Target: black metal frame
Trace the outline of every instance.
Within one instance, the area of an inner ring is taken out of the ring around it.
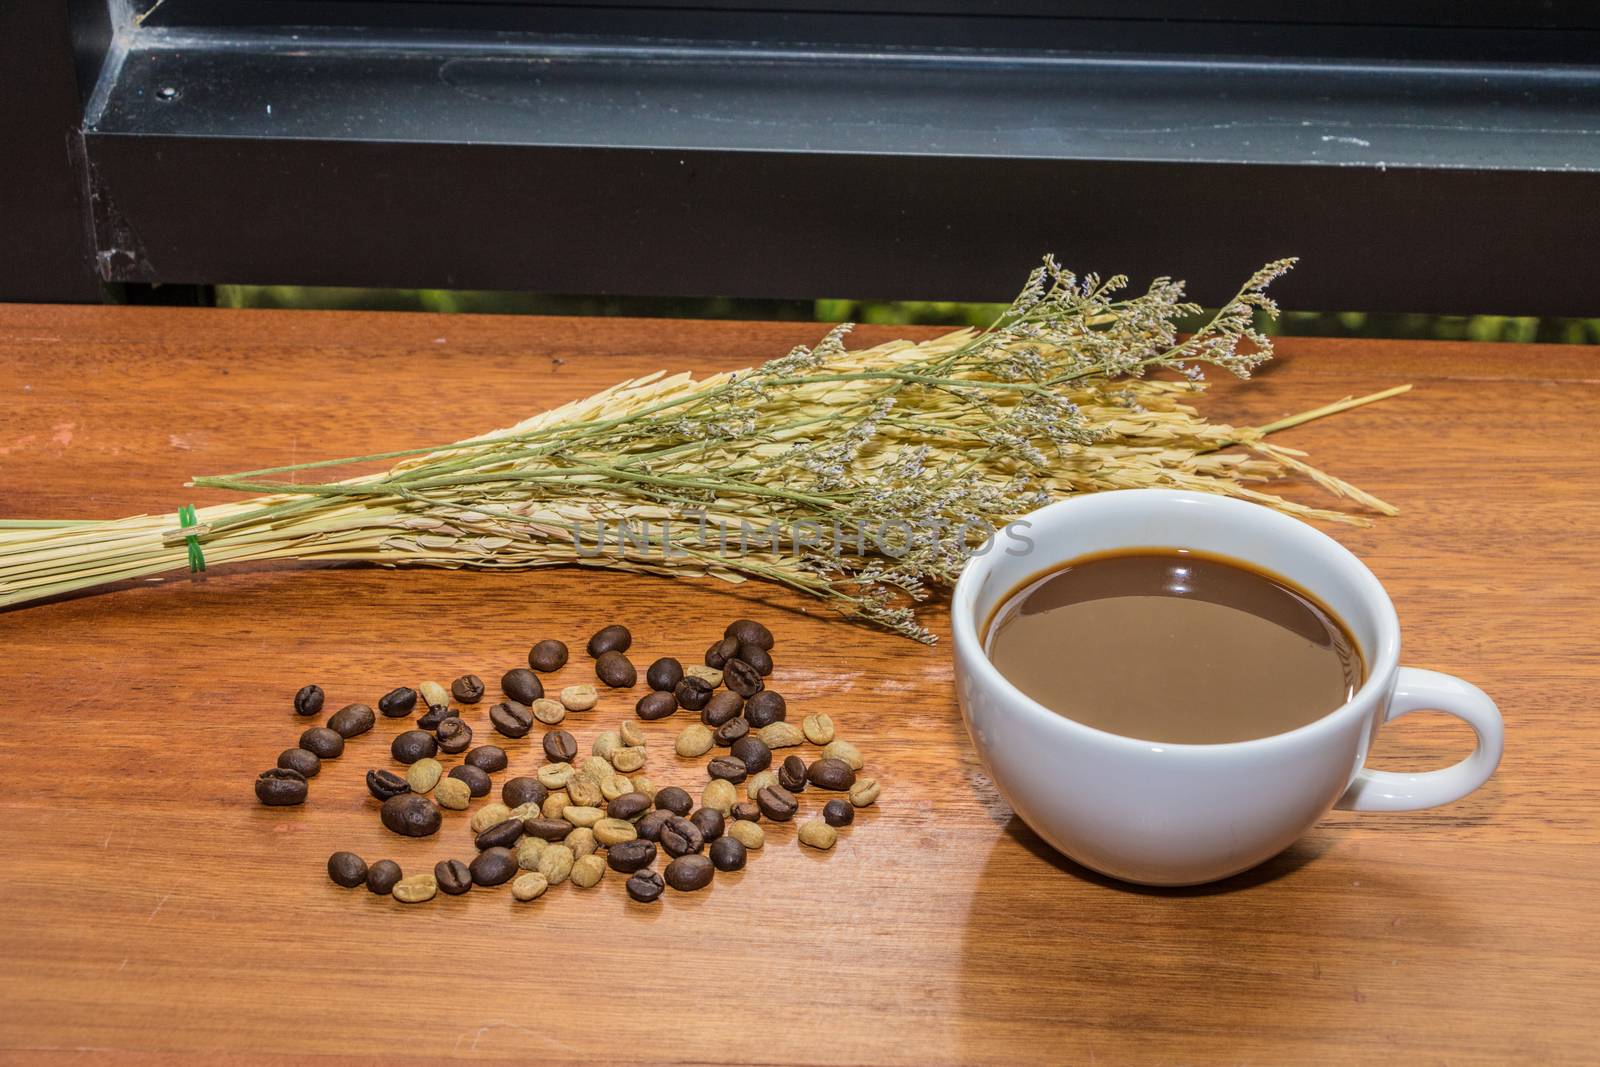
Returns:
[[[1085,268],[1188,276],[1203,301],[1268,258],[1306,257],[1280,294],[1296,307],[1593,315],[1600,305],[1586,269],[1600,236],[1600,16],[1581,3],[1547,3],[1530,19],[1516,3],[1369,2],[1299,5],[1238,0],[1203,10],[1162,0],[960,3],[950,0],[858,0],[847,14],[767,0],[562,5],[454,0],[169,0],[147,9],[19,0],[0,9],[0,78],[12,157],[0,177],[0,218],[14,250],[0,265],[0,299],[95,300],[105,284],[285,283],[670,295],[1002,299],[1044,250]]]

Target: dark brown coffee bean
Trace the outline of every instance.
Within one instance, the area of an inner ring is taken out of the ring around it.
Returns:
[[[855,781],[855,773],[848,763],[835,758],[824,758],[812,763],[807,772],[807,780],[818,788],[831,791],[848,791]]]
[[[471,744],[473,732],[470,726],[457,715],[443,720],[436,729],[435,734],[441,752],[455,754],[465,751]]]
[[[749,698],[744,707],[744,715],[754,729],[759,729],[775,722],[786,720],[786,701],[781,695],[769,689],[764,689]]]
[[[290,806],[302,804],[306,799],[308,788],[305,777],[297,771],[286,768],[273,768],[260,774],[255,783],[255,793],[261,804],[269,806]]]
[[[740,717],[731,719],[715,729],[713,736],[714,743],[720,747],[729,747],[748,735],[750,730],[748,721]]]
[[[652,721],[669,717],[677,711],[678,703],[673,694],[668,692],[652,691],[639,699],[636,705],[636,714],[641,720]]]
[[[753,800],[737,801],[730,810],[728,818],[734,821],[743,821],[758,822],[761,817],[761,812],[758,804]]]
[[[294,770],[307,779],[315,777],[320,771],[320,758],[308,750],[301,748],[291,748],[283,751],[279,756],[276,765],[280,768]]]
[[[417,691],[409,687],[398,687],[383,695],[378,702],[379,709],[385,717],[397,718],[411,714],[415,707],[418,699]]]
[[[446,704],[430,705],[426,712],[418,718],[416,724],[418,728],[432,731],[445,719],[458,714]]]
[[[635,828],[640,838],[651,841],[659,840],[661,830],[667,821],[677,817],[671,811],[659,809],[650,812],[641,817],[635,824]]]
[[[498,886],[508,881],[518,872],[518,863],[515,855],[509,848],[496,846],[486,849],[473,858],[469,866],[469,872],[474,884],[484,886]]]
[[[657,857],[657,847],[652,841],[637,838],[610,846],[607,851],[607,861],[612,870],[622,873],[632,873],[651,866]]]
[[[631,821],[643,815],[651,809],[652,801],[648,795],[636,791],[619,797],[609,802],[606,813],[611,818]]]
[[[477,835],[474,844],[480,851],[495,847],[511,847],[524,835],[524,819],[507,819],[488,828]]]
[[[704,841],[711,842],[721,837],[725,829],[725,820],[721,812],[713,808],[706,808],[702,807],[694,812],[689,819],[700,831]]]
[[[509,779],[502,786],[502,801],[508,808],[516,808],[526,804],[542,805],[548,794],[548,789],[534,777],[524,776]]]
[[[538,672],[549,673],[558,670],[568,662],[568,649],[564,642],[547,638],[533,645],[528,655],[527,660],[530,668]]]
[[[693,801],[688,792],[679,787],[669,786],[658,790],[653,803],[657,809],[669,811],[680,817],[687,816],[693,809]]]
[[[770,630],[761,623],[748,619],[740,619],[728,625],[723,636],[733,638],[742,644],[752,645],[768,652],[774,645],[774,637]]]
[[[650,688],[657,691],[670,692],[684,676],[682,664],[677,659],[670,657],[662,657],[651,663],[646,672],[646,681]]]
[[[451,694],[459,703],[471,705],[480,702],[484,695],[485,687],[481,678],[474,674],[466,674],[455,679],[451,686]]]
[[[414,793],[406,793],[385,800],[380,810],[380,817],[384,826],[393,832],[406,836],[415,837],[429,836],[437,832],[441,823],[441,815],[438,808],[427,797]]]
[[[764,681],[755,668],[739,659],[730,659],[723,668],[723,684],[730,690],[747,699],[763,689]]]
[[[640,870],[629,877],[624,886],[631,899],[643,903],[652,903],[658,900],[664,892],[664,882],[661,876],[652,870]]]
[[[803,791],[807,782],[807,765],[805,760],[797,755],[790,755],[784,759],[778,771],[778,780],[780,785],[791,792],[796,793]]]
[[[337,758],[343,753],[345,738],[337,732],[326,727],[314,727],[303,732],[299,738],[299,747],[307,750],[324,760]]]
[[[547,760],[559,763],[571,763],[576,757],[578,749],[575,737],[569,732],[562,730],[546,732],[542,741],[542,748]]]
[[[824,819],[828,825],[836,827],[848,826],[853,822],[855,810],[852,804],[845,800],[836,798],[829,801],[824,805],[823,814]]]
[[[327,868],[330,878],[338,885],[345,888],[354,888],[365,883],[368,873],[368,866],[358,855],[347,851],[339,851],[332,854],[327,863]]]
[[[722,779],[736,784],[745,781],[748,776],[748,769],[740,758],[729,756],[718,756],[710,760],[707,765],[708,775],[714,779]]]
[[[514,738],[524,737],[531,729],[535,719],[528,706],[514,701],[506,701],[494,705],[490,708],[489,715],[491,723],[497,732],[507,737]]]
[[[611,650],[601,654],[595,664],[596,675],[604,684],[612,688],[631,688],[637,683],[637,671],[631,661],[620,651]]]
[[[526,706],[543,697],[544,693],[542,682],[534,671],[524,668],[518,668],[506,672],[501,678],[501,687],[504,694],[513,701]]]
[[[432,733],[423,730],[409,730],[396,735],[391,744],[391,753],[394,759],[403,764],[409,765],[421,759],[433,757],[438,751],[437,739]]]
[[[548,841],[562,841],[574,828],[572,824],[563,819],[530,818],[524,821],[524,833],[529,836],[541,838]]]
[[[759,791],[756,800],[763,814],[769,819],[779,822],[787,822],[793,819],[798,809],[798,801],[792,793],[780,786],[767,786]]]
[[[705,664],[714,669],[721,670],[736,654],[738,646],[738,641],[730,637],[726,637],[709,645],[704,657]]]
[[[596,632],[590,639],[587,645],[588,654],[597,659],[606,653],[614,651],[620,653],[626,652],[631,646],[632,635],[626,627],[619,625],[609,625]]]
[[[659,840],[663,849],[671,856],[679,856],[700,852],[704,846],[704,837],[698,826],[686,818],[674,816],[662,825]]]
[[[309,717],[320,713],[324,704],[324,692],[320,686],[313,684],[308,684],[297,691],[294,700],[294,709],[296,714]]]
[[[350,704],[333,713],[327,721],[327,726],[342,737],[348,739],[364,733],[372,729],[375,723],[375,716],[371,707],[361,704]]]
[[[681,855],[666,866],[664,873],[664,880],[669,887],[681,892],[693,892],[704,888],[710,884],[714,875],[714,868],[711,860],[702,855],[692,854]]]
[[[702,723],[714,729],[741,714],[745,703],[742,698],[728,690],[717,690],[712,695],[701,714]]]
[[[747,864],[747,848],[738,840],[730,836],[724,836],[714,841],[709,850],[709,858],[717,870],[726,872],[740,870]]]
[[[749,664],[762,678],[771,674],[773,667],[773,662],[769,654],[759,647],[748,644],[741,644],[735,658]]]
[[[734,742],[730,748],[730,755],[741,760],[745,765],[748,772],[754,774],[769,768],[772,760],[771,750],[759,737],[747,735]]]
[[[365,781],[370,794],[381,802],[391,798],[412,791],[405,778],[386,770],[374,769],[367,771]]]
[[[441,860],[434,866],[434,875],[440,891],[450,895],[460,895],[469,891],[472,884],[472,876],[470,868],[459,859]]]
[[[375,862],[369,867],[366,878],[366,887],[373,893],[379,895],[388,895],[403,876],[403,871],[395,861],[385,859]]]
[[[495,745],[480,745],[468,752],[464,759],[465,763],[491,773],[503,770],[508,766],[508,757],[505,750]]]
[[[448,773],[447,777],[459,780],[466,783],[473,798],[485,796],[489,793],[492,786],[492,781],[488,773],[475,766],[464,764],[452,768]]]
[[[714,691],[706,680],[693,676],[686,676],[677,683],[673,692],[678,704],[691,711],[699,711],[707,706]]]

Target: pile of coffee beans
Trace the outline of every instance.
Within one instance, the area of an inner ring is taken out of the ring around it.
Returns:
[[[698,799],[689,788],[656,787],[645,773],[646,731],[634,719],[600,732],[585,746],[562,724],[568,714],[594,710],[602,692],[592,683],[564,685],[554,699],[545,695],[543,678],[569,664],[565,642],[544,639],[533,645],[526,663],[500,675],[503,699],[487,710],[487,725],[509,744],[476,744],[462,708],[480,704],[487,691],[481,677],[463,674],[446,687],[434,681],[389,690],[376,709],[386,718],[408,718],[423,710],[388,746],[396,767],[366,770],[366,784],[383,827],[407,838],[437,835],[449,813],[470,810],[475,801],[495,796],[494,774],[508,772],[495,799],[488,799],[466,819],[476,855],[439,860],[431,871],[407,875],[393,859],[369,865],[360,856],[341,850],[328,859],[329,878],[339,885],[414,903],[508,883],[515,901],[532,901],[563,882],[590,889],[610,871],[625,878],[625,891],[636,902],[657,902],[667,889],[692,893],[743,867],[765,843],[763,821],[782,825],[797,820],[804,795],[825,794],[819,816],[803,821],[795,836],[802,846],[830,850],[860,809],[877,803],[878,781],[861,775],[865,762],[856,745],[835,736],[834,720],[825,713],[805,714],[796,726],[785,697],[768,687],[775,641],[767,626],[745,618],[731,624],[690,667],[669,655],[652,660],[642,674],[648,692],[634,703],[637,721],[664,720],[686,711],[696,717],[678,732],[671,749],[680,761],[706,759]],[[342,757],[346,742],[368,732],[377,722],[371,706],[353,703],[334,711],[256,779],[256,795],[264,806],[304,804],[322,762]],[[629,655],[634,635],[624,625],[606,625],[587,641],[594,674],[605,690],[636,688],[641,676]],[[294,695],[295,713],[310,718],[322,713],[323,689],[308,684]],[[516,756],[543,760],[523,773],[510,770]],[[523,742],[536,726],[546,727],[537,743]],[[820,751],[809,761],[798,750],[808,743]],[[447,772],[439,757],[462,756]]]

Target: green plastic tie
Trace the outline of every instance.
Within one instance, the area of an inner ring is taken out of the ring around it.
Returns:
[[[197,534],[190,534],[186,539],[189,564],[192,572],[198,573],[206,571],[206,563]],[[180,507],[178,514],[181,528],[189,528],[199,526],[193,504],[187,504]]]

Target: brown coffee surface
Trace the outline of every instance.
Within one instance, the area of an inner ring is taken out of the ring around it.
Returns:
[[[1242,563],[1174,549],[1089,556],[1031,579],[1004,602],[988,628],[988,655],[1003,676],[1040,704],[1068,718],[1105,731],[1154,742],[1201,744],[1248,740],[1285,732],[1312,722],[1345,703],[1362,682],[1364,670],[1359,651],[1341,623],[1309,594]]]

